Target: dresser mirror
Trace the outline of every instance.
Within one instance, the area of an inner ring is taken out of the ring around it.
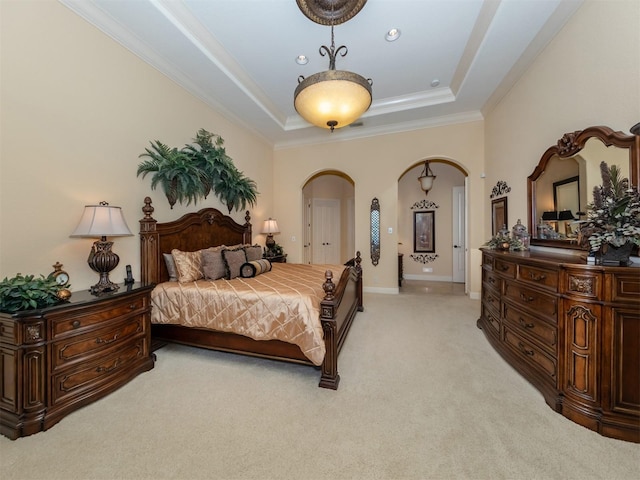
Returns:
[[[602,161],[619,166],[624,177],[629,178],[632,184],[638,186],[640,182],[640,137],[636,135],[627,135],[604,126],[593,126],[580,131],[567,133],[555,144],[545,151],[534,171],[528,178],[528,207],[529,213],[528,226],[531,237],[531,244],[563,248],[582,249],[578,244],[578,220],[586,218],[586,205],[592,201],[593,187],[601,184],[600,165]]]

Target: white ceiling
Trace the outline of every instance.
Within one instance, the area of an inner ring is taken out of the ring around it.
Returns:
[[[331,46],[330,27],[316,24],[303,15],[293,0],[59,0],[65,5],[154,67],[233,121],[256,132],[276,147],[323,142],[481,119],[482,113],[502,97],[577,9],[584,0],[369,0],[355,18],[335,27],[335,44],[348,46],[348,56],[336,58],[336,69],[355,72],[373,80],[373,104],[360,120],[361,126],[344,127],[333,132],[311,126],[298,116],[293,106],[293,94],[300,75],[306,76],[328,69],[328,59],[318,53],[320,45]],[[386,42],[385,33],[391,28],[400,28],[401,36],[396,42]],[[308,65],[300,66],[294,60],[302,53],[310,59]],[[440,80],[437,87],[430,86],[434,79]]]

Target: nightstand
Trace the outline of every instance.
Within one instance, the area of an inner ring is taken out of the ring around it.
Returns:
[[[287,254],[282,254],[284,255],[270,256],[266,256],[262,257],[268,260],[272,263],[286,263]]]
[[[153,287],[137,284],[121,285],[117,292],[95,296],[86,291],[75,291],[68,302],[43,309],[22,311],[12,314],[0,313],[0,344],[2,376],[3,381],[0,385],[0,433],[12,439],[46,430],[70,413],[114,391],[141,373],[154,367],[154,358],[150,350],[150,294]]]

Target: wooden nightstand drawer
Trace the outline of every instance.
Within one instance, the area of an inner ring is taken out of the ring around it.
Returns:
[[[85,330],[100,328],[105,321],[119,317],[131,314],[146,307],[146,297],[141,295],[130,297],[126,297],[110,302],[101,302],[97,304],[78,308],[71,312],[61,312],[60,315],[50,315],[52,334],[52,340],[68,334],[78,334]]]
[[[504,310],[504,317],[505,322],[515,328],[522,330],[523,334],[540,343],[543,347],[547,348],[550,352],[555,353],[557,345],[557,330],[556,326],[535,317],[527,314],[505,303]]]
[[[145,345],[145,338],[140,338],[134,342],[126,344],[120,349],[108,355],[97,358],[92,362],[84,362],[71,369],[65,369],[51,376],[51,404],[54,405],[71,400],[94,391],[104,384],[112,381],[116,381],[119,374],[126,372],[134,366],[136,362],[143,360],[149,354]]]
[[[92,329],[89,333],[65,338],[52,344],[51,349],[52,370],[64,368],[77,362],[90,360],[93,355],[104,355],[106,350],[114,348],[135,336],[145,332],[145,318],[140,315],[134,318],[128,318],[116,324],[110,323],[106,327],[96,330]]]
[[[526,265],[520,265],[518,269],[518,278],[524,282],[536,285],[554,292],[557,291],[558,285],[558,272],[553,270],[538,268]]]

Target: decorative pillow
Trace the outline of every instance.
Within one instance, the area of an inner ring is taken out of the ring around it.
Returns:
[[[216,280],[226,276],[226,264],[222,255],[222,248],[218,249],[212,249],[203,250],[202,255],[202,262],[204,277],[209,280]]]
[[[250,262],[262,259],[262,248],[261,246],[256,244],[257,245],[249,246],[245,246],[244,249],[246,256],[246,262]]]
[[[189,252],[183,252],[177,249],[173,249],[171,253],[173,257],[176,267],[178,280],[181,284],[198,280],[204,277],[202,266],[202,256],[201,251]]]
[[[174,282],[178,280],[178,275],[175,262],[173,258],[172,254],[164,253],[163,255],[169,276],[169,281],[174,281]]]
[[[261,260],[251,261],[243,264],[240,269],[240,276],[244,278],[251,278],[266,272],[271,271],[272,267],[271,262],[265,259],[259,259]]]
[[[222,250],[222,256],[225,262],[226,266],[226,278],[229,280],[238,277],[240,274],[240,268],[246,261],[246,256],[243,247],[235,250],[227,249]]]

